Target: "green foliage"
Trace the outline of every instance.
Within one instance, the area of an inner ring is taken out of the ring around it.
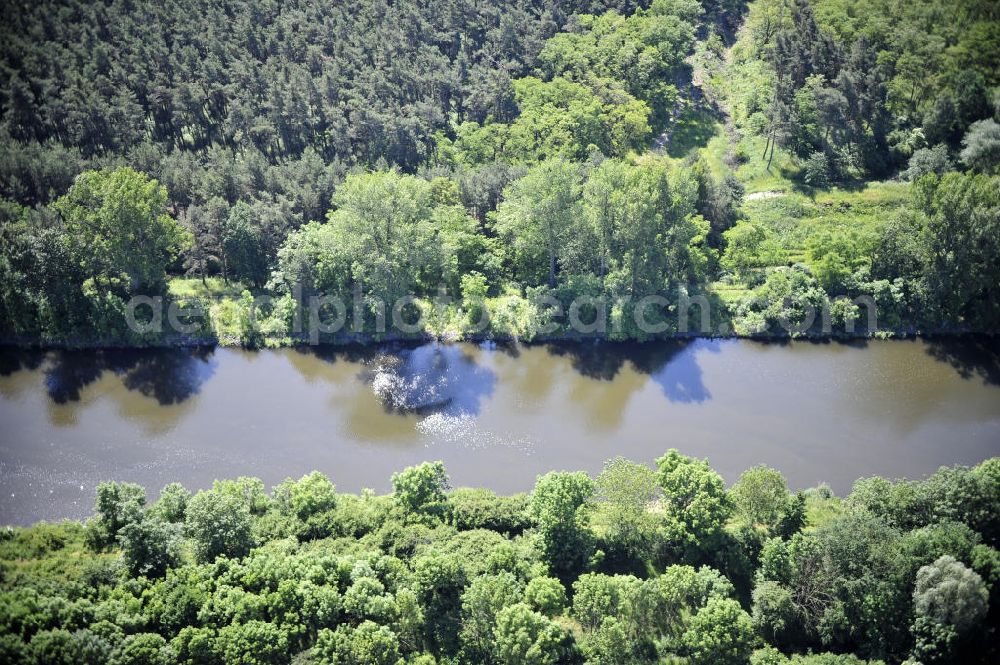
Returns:
[[[551,617],[561,614],[567,603],[566,591],[561,582],[554,578],[542,576],[531,579],[524,590],[524,601],[535,610],[546,616]]]
[[[337,506],[338,500],[335,487],[326,476],[316,470],[296,481],[287,479],[275,488],[273,493],[281,511],[292,516],[302,524],[297,535],[305,539],[312,539],[330,536],[333,532],[334,512]]]
[[[163,637],[154,633],[140,633],[126,636],[121,645],[115,652],[109,661],[109,665],[167,665],[170,661],[170,653]]]
[[[252,546],[251,531],[251,512],[245,501],[231,493],[217,489],[199,492],[190,499],[186,511],[185,528],[192,541],[196,557],[201,561],[210,562],[222,555],[232,558],[244,556]]]
[[[741,282],[755,287],[764,275],[758,269],[779,263],[782,255],[779,247],[770,239],[767,231],[764,227],[748,222],[738,222],[735,226],[724,233],[726,248],[721,261],[723,267],[733,272]]]
[[[959,325],[966,322],[992,329],[1000,318],[1000,306],[991,288],[996,282],[995,268],[1000,251],[998,228],[1000,224],[1000,182],[997,177],[949,173],[939,179],[928,174],[914,185],[914,206],[920,215],[927,266],[923,276],[932,302],[942,318]]]
[[[962,140],[963,148],[960,154],[962,161],[971,168],[987,173],[996,173],[1000,168],[1000,124],[990,118],[973,123]]]
[[[175,523],[184,521],[187,504],[191,496],[190,492],[179,483],[170,483],[162,489],[156,502],[150,506],[149,513],[154,515],[168,522]]]
[[[235,624],[221,628],[218,635],[218,642],[226,663],[239,663],[249,665],[280,665],[289,662],[288,653],[289,649],[287,635],[281,628],[272,623],[255,620],[240,624]]]
[[[647,466],[633,463],[623,458],[616,458],[607,462],[596,481],[597,497],[601,504],[602,517],[608,524],[605,540],[628,555],[649,558],[657,533],[658,519],[650,509],[660,492],[656,473]]]
[[[418,600],[425,609],[426,626],[425,631],[425,641],[443,654],[450,654],[456,652],[459,645],[458,636],[460,629],[460,614],[463,590],[468,583],[468,577],[462,562],[454,555],[428,554],[413,561],[414,587]]]
[[[125,659],[126,649],[116,653],[116,659],[108,661],[111,649],[108,644],[87,630],[80,630],[73,632],[61,629],[39,631],[31,640],[26,650],[22,647],[13,647],[23,659],[26,654],[30,659],[24,661],[42,665],[73,665],[79,663],[94,665],[105,662],[128,663],[137,661]],[[147,662],[156,663],[155,658]]]
[[[880,330],[995,331],[998,317],[991,263],[995,182],[956,186],[956,161],[985,177],[997,173],[998,20],[980,1],[964,0],[954,10],[937,0],[908,5],[888,0],[756,0],[752,2],[505,0],[445,11],[409,1],[363,11],[294,1],[265,11],[240,0],[231,7],[192,11],[187,0],[149,9],[139,27],[116,6],[106,10],[69,0],[35,3],[3,29],[0,129],[0,333],[33,341],[135,344],[201,341],[253,347],[298,343],[293,292],[364,298],[363,308],[323,305],[321,315],[365,337],[382,335],[373,321],[400,297],[416,296],[426,335],[523,338],[577,333],[551,323],[551,296],[566,306],[575,297],[607,298],[607,306],[583,308],[613,328],[596,333],[615,340],[648,338],[628,298],[716,292],[722,334],[773,334],[784,319],[801,335],[832,332],[805,324],[803,302],[834,296],[827,315],[850,335],[861,296],[875,303]],[[125,326],[128,295],[167,293],[166,307],[192,292],[209,319],[191,334],[137,333]],[[666,335],[676,331],[667,307],[646,315]],[[906,203],[907,182],[863,182],[897,175],[916,184],[917,197]],[[443,291],[467,299],[464,307],[431,303]],[[767,272],[805,262],[816,286],[801,274]],[[947,193],[929,194],[931,173]],[[170,277],[203,285],[166,287]],[[958,211],[943,224],[940,210]]]
[[[494,575],[482,575],[472,580],[462,595],[461,627],[461,640],[464,652],[470,660],[486,662],[492,658],[497,648],[494,630],[499,613],[506,607],[521,602],[524,591],[518,579],[510,571],[502,571]]]
[[[224,271],[227,278],[230,274],[237,279],[253,284],[259,288],[266,281],[268,269],[267,258],[264,252],[262,233],[262,221],[255,215],[256,209],[242,200],[231,208],[227,219],[223,225],[221,241],[224,254]]]
[[[932,563],[922,567],[917,571],[915,588],[913,592],[914,622],[911,630],[915,640],[913,655],[928,663],[950,662],[960,657],[964,647],[968,648],[968,640],[963,639],[969,632],[980,624],[986,615],[988,606],[988,593],[981,577],[950,555],[943,555]]]
[[[567,76],[575,80],[588,80],[593,77],[621,79],[631,94],[649,104],[661,119],[669,104],[674,102],[677,92],[671,82],[674,78],[674,71],[681,63],[682,54],[686,53],[694,41],[694,24],[702,10],[694,3],[661,3],[655,3],[649,12],[638,12],[626,18],[613,11],[598,16],[586,15],[578,16],[579,30],[558,34],[547,41],[539,56],[543,70],[550,76]]]
[[[706,605],[692,618],[689,628],[684,634],[682,640],[691,663],[734,665],[747,661],[753,649],[754,641],[753,627],[749,616],[735,600],[714,597],[709,599]]]
[[[831,169],[828,155],[820,150],[811,154],[803,163],[801,174],[803,182],[811,187],[824,188],[829,185],[831,178]]]
[[[737,306],[734,324],[739,334],[778,334],[795,335],[804,333],[822,322],[821,317],[825,294],[807,268],[799,263],[790,268],[769,269],[764,283],[757,287]]]
[[[522,603],[517,603],[504,608],[498,613],[495,626],[496,658],[497,662],[503,665],[554,665],[562,661],[567,650],[568,634],[564,629]]]
[[[909,160],[907,169],[901,174],[908,180],[918,180],[921,176],[931,173],[940,176],[949,171],[953,170],[953,165],[948,153],[947,144],[940,143],[931,148],[921,148],[914,151]]]
[[[592,536],[587,527],[587,511],[595,489],[593,480],[584,473],[551,472],[538,478],[532,495],[531,510],[541,532],[543,557],[552,573],[564,582],[572,579],[585,568],[593,548]]]
[[[144,508],[137,486],[104,484],[94,523],[120,523],[109,553],[94,551],[84,540],[96,528],[68,522],[0,531],[0,656],[13,663],[283,664],[307,659],[319,663],[656,663],[660,662],[861,665],[917,659],[925,663],[990,663],[997,658],[992,629],[1000,558],[995,548],[998,464],[995,458],[973,468],[944,468],[925,480],[892,482],[877,478],[862,480],[842,503],[821,487],[793,499],[779,473],[761,466],[748,470],[729,492],[708,464],[670,451],[659,460],[656,472],[622,459],[610,460],[596,482],[584,473],[556,472],[540,477],[532,496],[502,497],[480,490],[444,491],[441,474],[411,471],[416,506],[441,505],[443,510],[403,509],[398,492],[386,496],[337,494],[329,479],[317,472],[278,484],[269,495],[255,477],[220,482],[186,500],[184,523],[167,521],[187,495],[176,485],[161,494],[170,500]],[[623,565],[609,545],[613,514],[617,520],[648,520],[647,544],[627,561],[629,574],[590,573]],[[721,569],[675,563],[682,560],[710,561]],[[803,532],[799,527],[806,505],[813,522]],[[597,542],[610,548],[603,557],[592,549]]]
[[[915,615],[919,618],[926,617],[936,623],[953,627],[960,634],[975,626],[985,615],[987,610],[987,590],[980,576],[952,557],[945,555],[927,566],[923,566],[917,573],[916,584],[913,594]]]
[[[130,524],[139,520],[146,500],[145,489],[133,483],[120,483],[112,481],[99,483],[96,489],[95,516],[88,524],[88,541],[98,550],[115,542],[121,529]]]
[[[340,626],[334,631],[325,628],[320,634],[315,650],[318,657],[317,662],[323,665],[396,665],[403,662],[400,656],[398,638],[387,626],[380,626],[370,621],[365,621],[355,628],[347,625]]]
[[[446,492],[449,488],[448,477],[442,462],[432,462],[426,462],[417,466],[408,468],[398,473],[393,474],[392,481],[395,499],[404,510],[413,513],[439,512],[446,500]]]
[[[572,610],[573,616],[585,630],[595,630],[600,627],[604,617],[627,611],[641,589],[641,581],[634,576],[619,575],[611,576],[600,574],[584,573],[573,584],[573,603]]]
[[[66,194],[52,205],[64,221],[71,253],[80,258],[82,271],[100,286],[119,284],[126,293],[142,293],[142,289],[161,290],[165,284],[165,269],[187,241],[184,230],[166,214],[167,192],[158,182],[127,167],[111,171],[87,171],[80,175]]]
[[[174,566],[180,561],[179,542],[179,527],[148,513],[141,518],[131,522],[119,530],[118,537],[122,552],[122,561],[128,574],[134,576],[161,577],[166,574],[167,569]]]
[[[789,493],[784,479],[779,471],[765,466],[756,466],[744,472],[729,491],[729,496],[734,509],[734,515],[748,525],[762,527],[770,533],[776,533],[782,526],[796,531],[803,518],[801,511],[802,499],[793,498]]]
[[[731,512],[731,507],[725,491],[724,481],[705,461],[684,456],[672,448],[667,454],[657,460],[659,482],[663,492],[663,508],[666,517],[679,528],[679,545],[686,550],[688,555],[697,557],[699,552],[710,550],[721,535],[722,529]]]
[[[528,494],[519,494],[511,496],[500,496],[490,490],[478,488],[459,488],[448,494],[448,508],[449,522],[459,530],[487,529],[512,536],[518,535],[532,524],[528,514],[530,498]]]
[[[547,279],[549,286],[555,286],[557,266],[565,260],[562,253],[574,231],[574,225],[580,218],[579,202],[581,179],[578,166],[563,159],[553,159],[541,163],[534,167],[522,178],[516,181],[505,193],[504,200],[497,210],[496,229],[513,243],[515,275],[535,284]]]
[[[648,104],[636,99],[625,90],[620,82],[612,79],[592,79],[586,85],[559,76],[547,81],[530,76],[511,82],[519,113],[510,124],[488,122],[484,124],[469,122],[459,125],[455,147],[461,161],[475,165],[496,160],[531,163],[558,157],[583,160],[595,149],[612,156],[621,156],[643,147],[650,134]]]

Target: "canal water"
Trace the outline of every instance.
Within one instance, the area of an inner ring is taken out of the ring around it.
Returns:
[[[26,524],[41,519],[80,518],[91,514],[95,484],[107,478],[142,483],[152,499],[163,485],[177,480],[193,490],[210,486],[214,479],[253,474],[269,485],[319,469],[343,491],[389,490],[391,472],[424,460],[444,460],[454,486],[484,486],[506,493],[531,489],[537,475],[553,469],[599,471],[604,461],[619,455],[649,464],[669,448],[705,458],[731,483],[748,466],[764,463],[782,471],[794,489],[825,482],[842,494],[861,476],[922,477],[943,465],[976,463],[1000,453],[1000,352],[995,342],[970,337],[959,340],[759,343],[745,340],[702,340],[628,345],[580,344],[497,347],[464,344],[379,348],[305,348],[250,352],[225,348],[112,351],[0,351],[0,524]]]

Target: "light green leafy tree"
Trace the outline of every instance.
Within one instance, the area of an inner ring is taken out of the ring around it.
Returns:
[[[751,619],[736,600],[714,597],[691,619],[688,629],[683,636],[683,642],[691,665],[743,665],[748,661],[754,647],[756,640]]]
[[[167,214],[167,191],[158,182],[126,166],[112,171],[87,171],[81,174],[67,193],[53,204],[66,224],[66,238],[85,273],[93,279],[98,287],[109,287],[118,282],[127,293],[136,293],[144,289],[158,290],[164,287],[166,276],[165,270],[189,240],[183,228]]]
[[[335,631],[325,629],[321,631],[314,650],[318,657],[317,662],[321,665],[401,665],[403,661],[400,652],[398,638],[389,628],[370,621],[364,621],[356,627],[345,624],[339,625]]]
[[[97,550],[106,547],[115,542],[119,532],[123,527],[141,519],[146,500],[145,488],[133,483],[110,481],[99,483],[96,490],[95,515],[88,523],[88,540]]]
[[[952,557],[946,555],[937,559],[930,565],[924,566],[918,571],[913,595],[914,611],[917,617],[925,617],[939,624],[952,626],[961,634],[972,628],[986,616],[988,596],[987,589],[980,576]]]
[[[449,480],[444,466],[441,461],[423,463],[413,467],[409,467],[400,472],[393,474],[392,481],[394,496],[399,505],[409,512],[416,513],[432,511],[439,509],[445,504],[447,497],[446,492],[450,489]]]
[[[251,535],[251,514],[247,503],[230,493],[213,490],[199,492],[189,501],[186,512],[185,529],[193,544],[196,557],[199,561],[210,562],[222,555],[232,558],[242,557],[248,553],[253,543]]]
[[[557,272],[565,247],[581,217],[580,201],[581,179],[578,165],[561,158],[546,160],[530,169],[526,175],[505,189],[504,201],[498,206],[496,218],[496,231],[511,242],[518,276],[533,285],[546,280],[551,287],[555,285]]]
[[[289,647],[287,633],[274,623],[257,620],[251,620],[244,623],[236,623],[223,627],[219,632],[218,639],[226,664],[257,665],[282,665],[288,662],[288,653]]]
[[[583,472],[551,472],[538,478],[531,498],[531,511],[538,523],[542,536],[542,554],[552,573],[563,581],[572,580],[585,567],[593,550],[593,537],[587,525],[587,515],[588,505],[595,491],[593,480]]]
[[[472,659],[478,662],[488,663],[493,661],[495,648],[494,628],[499,612],[506,607],[522,601],[523,592],[522,583],[509,571],[502,571],[494,575],[483,575],[474,579],[462,595],[462,623],[461,638],[464,652]]]
[[[122,561],[128,574],[132,576],[160,577],[166,574],[167,570],[181,562],[181,535],[179,526],[165,521],[154,515],[144,514],[142,518],[131,522],[118,531],[118,539],[122,552]]]
[[[663,492],[663,507],[665,515],[671,523],[680,527],[680,535],[688,548],[695,551],[709,551],[721,535],[724,526],[731,513],[731,506],[725,490],[725,484],[721,476],[710,467],[707,461],[684,456],[672,448],[668,453],[657,460],[659,481]]]
[[[659,486],[656,473],[648,467],[619,457],[607,462],[596,481],[597,498],[601,503],[608,525],[607,540],[623,548],[627,554],[640,556],[649,555],[656,535],[659,521],[651,509],[659,493]]]
[[[162,489],[156,502],[149,507],[148,513],[156,516],[168,522],[175,523],[184,521],[187,503],[191,496],[190,492],[179,483],[170,483]]]
[[[567,649],[568,636],[564,630],[543,615],[533,611],[525,603],[517,603],[501,610],[498,614],[495,630],[496,662],[505,665],[554,665],[560,661]]]
[[[559,580],[551,577],[539,576],[530,580],[525,588],[524,595],[525,602],[529,604],[532,608],[546,616],[552,617],[561,613],[567,604],[567,597],[565,588]]]
[[[778,526],[789,510],[790,498],[785,479],[779,471],[760,464],[745,471],[729,491],[729,495],[737,516],[749,525],[760,525],[772,530]]]

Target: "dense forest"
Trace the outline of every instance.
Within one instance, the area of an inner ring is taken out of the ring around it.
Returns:
[[[686,663],[692,665],[859,665],[879,663],[996,663],[1000,578],[1000,457],[971,468],[942,468],[925,480],[892,482],[877,476],[858,480],[848,497],[838,499],[827,486],[791,494],[780,472],[762,466],[749,469],[729,489],[708,463],[670,450],[652,468],[616,457],[595,479],[582,472],[552,472],[539,477],[531,493],[503,497],[481,489],[452,489],[442,463],[425,463],[393,475],[391,495],[343,494],[319,471],[280,483],[268,493],[256,477],[222,481],[193,495],[178,484],[167,485],[151,503],[139,485],[111,482],[99,484],[91,520],[0,531],[0,662],[46,665],[124,664],[272,665],[291,663],[390,665],[401,663],[594,664]]]
[[[1000,124],[1000,9],[986,0],[895,2],[887,0],[738,0],[403,2],[93,2],[6,3],[0,34],[0,333],[9,342],[287,344],[307,339],[296,323],[298,303],[318,292],[361,299],[344,317],[356,336],[377,338],[379,309],[403,296],[420,333],[455,339],[478,335],[523,339],[574,334],[546,305],[587,298],[583,313],[595,334],[614,339],[639,339],[694,330],[702,334],[995,332],[1000,324]],[[129,328],[127,304],[134,295],[159,296],[178,306],[184,333]],[[659,298],[642,312],[656,332],[637,325],[638,300]],[[688,296],[704,298],[697,308],[682,305]]]

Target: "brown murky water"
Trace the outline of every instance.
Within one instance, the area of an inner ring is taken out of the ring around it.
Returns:
[[[443,459],[455,485],[482,485],[507,493],[531,488],[537,474],[553,469],[599,470],[604,460],[619,455],[648,463],[671,447],[708,459],[730,482],[752,464],[765,463],[782,470],[794,488],[827,482],[843,493],[862,475],[921,477],[945,464],[973,464],[1000,453],[1000,354],[995,343],[967,339],[962,341],[878,341],[854,344],[801,342],[786,344],[704,340],[643,345],[530,346],[512,349],[457,345],[388,350],[312,349],[248,352],[229,349],[53,352],[0,351],[0,524],[89,515],[95,483],[106,478],[145,484],[152,496],[167,482],[180,481],[192,490],[210,485],[213,479],[255,474],[269,485],[319,468],[343,490],[388,489],[391,472],[425,459]]]

